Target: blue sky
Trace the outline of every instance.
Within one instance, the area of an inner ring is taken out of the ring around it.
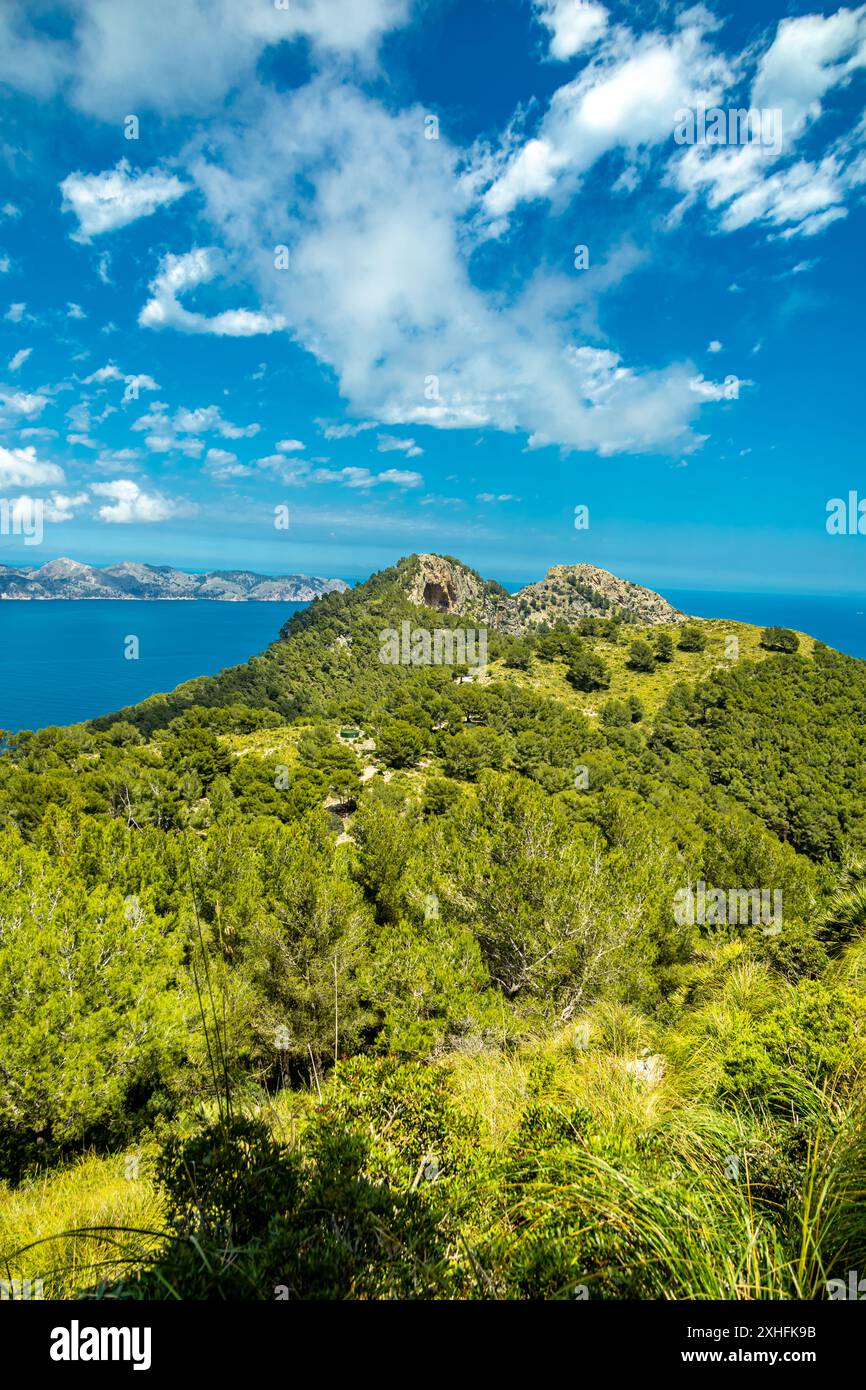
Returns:
[[[589,561],[656,587],[862,593],[866,536],[827,535],[828,500],[866,491],[862,421],[866,143],[866,9],[802,4],[608,5],[589,0],[285,0],[8,0],[0,13],[0,492],[12,511],[40,498],[45,517],[42,545],[0,533],[0,563],[36,565],[63,554],[98,565],[128,558],[194,569],[233,567],[359,577],[416,549],[448,552],[505,581],[537,578],[550,564]],[[779,113],[780,142],[678,143],[677,114],[703,107]],[[575,506],[589,507],[589,529],[574,529]],[[289,530],[274,527],[276,507],[289,507]]]

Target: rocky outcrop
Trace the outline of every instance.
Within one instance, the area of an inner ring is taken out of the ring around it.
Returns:
[[[656,592],[618,577],[603,569],[589,564],[553,566],[542,580],[519,591],[514,597],[528,623],[549,622],[553,616],[569,623],[587,616],[610,616],[618,610],[641,624],[674,624],[684,621],[684,615]]]
[[[668,625],[684,621],[684,615],[656,592],[616,576],[596,566],[585,564],[552,566],[543,579],[511,595],[494,581],[485,581],[476,572],[449,557],[420,553],[400,565],[401,586],[412,604],[459,616],[513,635],[562,622],[572,627],[582,618],[622,615],[638,623]]]
[[[347,590],[343,580],[295,575],[278,577],[262,576],[249,571],[223,571],[195,574],[167,567],[127,561],[99,569],[65,557],[36,568],[0,566],[0,599],[22,600],[81,599],[161,599],[165,600],[206,599],[221,601],[281,601],[308,602],[325,593]]]
[[[512,599],[498,584],[483,580],[474,570],[451,558],[432,554],[418,554],[408,561],[402,576],[402,586],[409,601],[417,606],[470,618],[480,623],[504,629],[511,615]]]

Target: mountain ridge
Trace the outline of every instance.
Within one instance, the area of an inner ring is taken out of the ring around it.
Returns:
[[[587,564],[550,566],[544,577],[511,594],[496,581],[483,579],[477,572],[452,557],[422,552],[402,559],[397,566],[398,583],[412,604],[457,616],[470,617],[508,635],[518,636],[557,622],[578,623],[582,618],[619,615],[627,621],[653,625],[673,625],[685,621],[686,616],[653,590],[621,578],[598,566]]]
[[[249,570],[218,570],[195,574],[169,566],[157,566],[126,560],[110,566],[96,567],[64,556],[37,567],[0,565],[0,599],[15,601],[49,601],[61,599],[108,599],[120,601],[154,599],[173,601],[201,599],[232,602],[309,602],[325,593],[345,591],[349,587],[343,580],[298,574],[280,576],[262,575]]]

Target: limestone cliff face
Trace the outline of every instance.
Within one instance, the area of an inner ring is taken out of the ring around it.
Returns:
[[[486,582],[471,569],[450,558],[432,554],[420,554],[411,558],[403,582],[403,587],[410,602],[441,612],[467,617],[490,626],[501,627],[509,613],[512,601],[507,592]]]
[[[418,554],[401,565],[401,583],[410,603],[459,616],[516,636],[541,626],[564,622],[570,626],[587,616],[611,616],[618,611],[630,616],[635,622],[649,624],[675,624],[683,621],[685,616],[658,594],[590,564],[553,566],[542,580],[511,595],[494,582],[487,581],[455,559],[431,554]]]

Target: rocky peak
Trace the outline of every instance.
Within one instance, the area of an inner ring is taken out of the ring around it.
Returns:
[[[620,578],[601,568],[590,564],[555,565],[549,569],[544,579],[519,591],[514,598],[529,626],[551,620],[551,614],[568,622],[589,616],[612,616],[617,610],[640,624],[675,624],[683,621],[684,615],[655,591]]]
[[[642,624],[674,624],[682,621],[684,616],[656,592],[618,577],[592,564],[554,565],[542,580],[527,586],[512,595],[494,581],[486,581],[473,570],[450,557],[431,554],[418,554],[400,563],[400,584],[411,604],[466,618],[514,635],[559,622],[576,625],[581,618],[611,616],[618,612]]]

